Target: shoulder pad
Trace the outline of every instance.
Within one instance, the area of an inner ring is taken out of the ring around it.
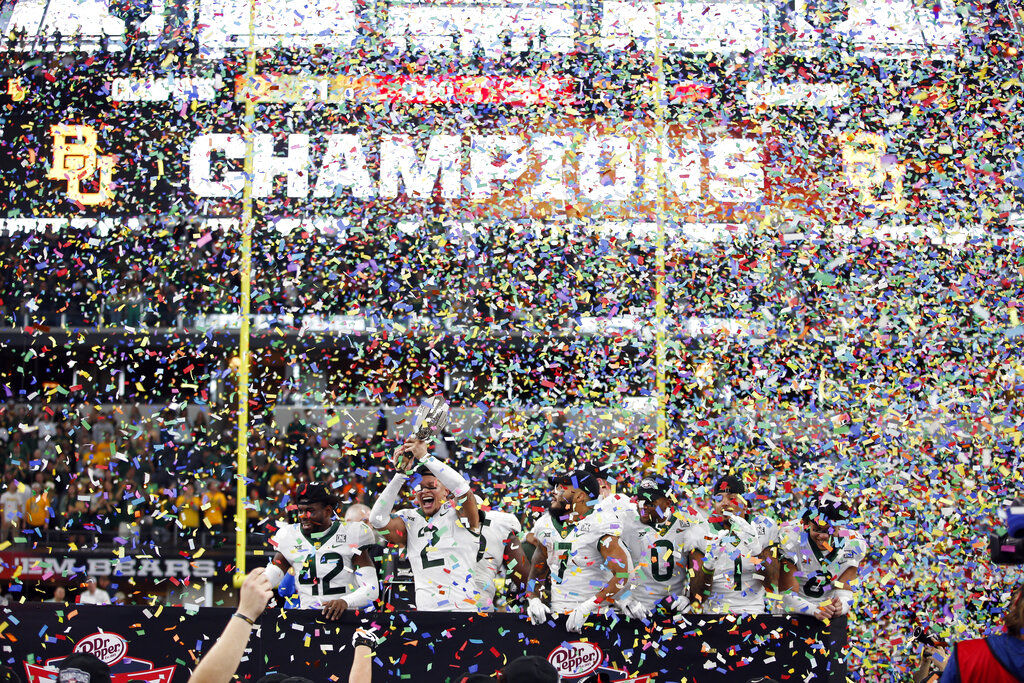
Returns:
[[[298,534],[296,527],[292,524],[282,524],[277,530],[270,541],[271,545],[279,550],[284,547],[294,544]]]

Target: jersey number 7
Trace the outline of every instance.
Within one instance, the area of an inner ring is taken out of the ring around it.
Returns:
[[[572,544],[568,542],[556,542],[556,549],[557,555],[559,562],[557,575],[560,582],[563,578],[568,566]]]

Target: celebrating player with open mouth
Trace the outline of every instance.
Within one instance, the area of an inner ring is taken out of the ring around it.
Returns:
[[[471,487],[464,477],[447,464],[428,454],[427,442],[412,438],[397,449],[393,457],[398,470],[371,510],[370,522],[389,542],[405,548],[413,571],[417,610],[446,611],[476,611],[478,601],[473,571],[478,559],[481,544],[479,512]],[[392,515],[399,491],[409,478],[417,461],[421,464],[421,478],[415,494],[418,509],[403,509]]]

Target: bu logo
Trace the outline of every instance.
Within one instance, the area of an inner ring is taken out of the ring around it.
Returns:
[[[47,178],[68,183],[68,198],[83,205],[98,205],[110,203],[114,198],[113,181],[115,157],[111,155],[100,156],[96,153],[97,134],[93,127],[85,125],[62,125],[51,126],[51,133],[54,137],[53,154],[53,162]],[[81,186],[82,181],[90,179],[98,170],[99,174],[98,187],[97,192],[83,192]],[[67,142],[70,137],[78,142]]]

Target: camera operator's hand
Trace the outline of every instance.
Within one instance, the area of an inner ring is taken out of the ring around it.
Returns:
[[[913,678],[913,683],[924,683],[938,680],[945,668],[948,661],[949,654],[947,649],[933,646],[925,644],[922,651],[921,662],[918,668],[914,673]]]
[[[948,649],[939,647],[925,646],[924,651],[925,656],[932,664],[934,668],[940,671],[943,671],[949,659],[949,654]]]
[[[266,569],[261,567],[254,570],[247,575],[241,587],[237,612],[254,621],[263,613],[274,594],[268,578],[264,574]]]

